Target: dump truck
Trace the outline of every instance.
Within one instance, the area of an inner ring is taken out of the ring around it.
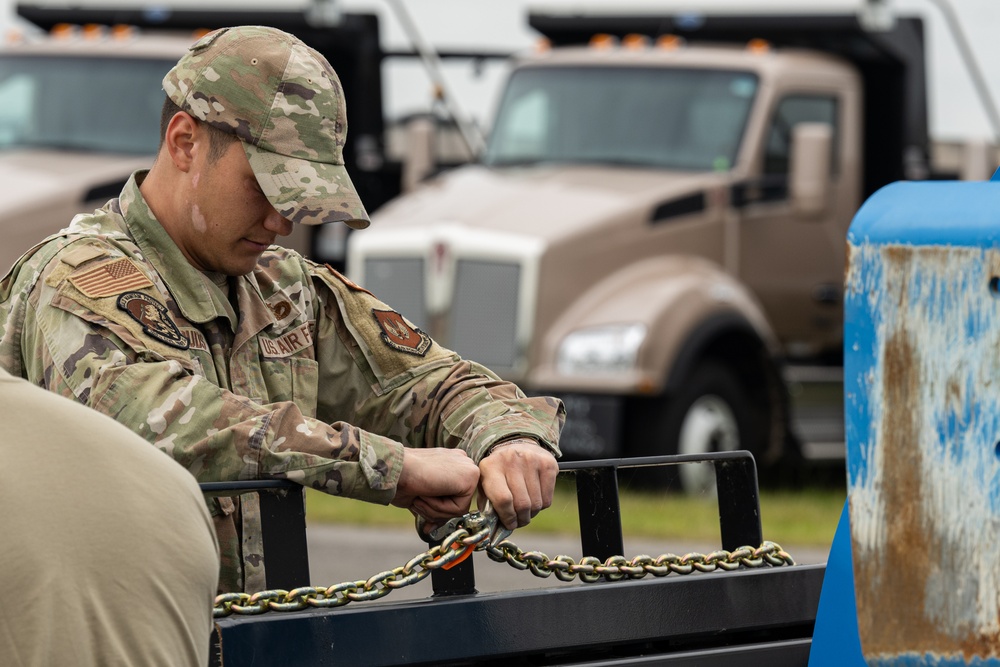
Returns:
[[[545,37],[539,49],[515,57],[485,153],[477,163],[443,172],[377,210],[371,228],[352,236],[348,250],[348,274],[443,344],[517,382],[529,392],[559,395],[568,407],[562,448],[569,457],[588,458],[695,453],[743,449],[753,452],[763,475],[773,477],[806,460],[843,460],[842,352],[844,239],[851,218],[866,196],[892,181],[930,178],[923,28],[919,18],[842,15],[605,15],[532,13],[529,24]],[[711,469],[686,468],[653,483],[679,482],[689,492],[711,487]]]
[[[270,11],[221,9],[173,10],[162,8],[88,8],[18,4],[17,14],[36,28],[11,37],[0,48],[0,222],[7,240],[0,254],[0,266],[9,267],[26,249],[67,225],[76,213],[92,211],[118,195],[132,171],[149,167],[158,149],[160,108],[163,102],[162,78],[194,41],[208,30],[238,23],[269,25],[293,33],[325,55],[335,67],[346,91],[352,138],[343,154],[356,186],[367,205],[373,209],[399,192],[400,165],[384,159],[381,75],[382,53],[377,15],[341,13],[332,18],[307,11]],[[337,268],[343,268],[345,228],[340,224],[333,234],[326,234],[322,250],[314,247],[314,229],[299,226],[282,243],[309,256],[319,256]]]

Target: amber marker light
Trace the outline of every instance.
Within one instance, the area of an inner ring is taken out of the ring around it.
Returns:
[[[632,33],[625,36],[622,40],[622,46],[627,49],[634,50],[640,50],[648,47],[650,42],[649,38],[645,35]]]
[[[116,40],[123,40],[128,39],[134,36],[136,32],[136,30],[134,26],[122,24],[116,24],[111,27],[110,32],[112,38]]]
[[[85,24],[82,28],[82,35],[85,40],[96,40],[102,38],[105,33],[105,29],[102,25],[90,23],[92,24]]]
[[[668,34],[666,35],[662,35],[657,38],[656,45],[659,48],[665,50],[675,50],[683,46],[684,42],[683,38],[672,34]]]
[[[69,39],[74,35],[76,28],[74,25],[67,23],[60,23],[53,26],[50,31],[51,37],[55,39]]]
[[[763,54],[768,53],[771,49],[771,44],[767,40],[756,38],[749,41],[746,48],[750,53],[757,54]]]
[[[544,53],[550,51],[552,47],[551,41],[544,37],[537,40],[534,48],[537,53]]]
[[[612,49],[615,45],[616,41],[614,36],[607,34],[595,34],[590,39],[589,44],[592,48],[599,49]]]
[[[654,381],[648,377],[642,377],[637,384],[636,389],[639,394],[648,395],[653,395],[658,393],[658,389]]]

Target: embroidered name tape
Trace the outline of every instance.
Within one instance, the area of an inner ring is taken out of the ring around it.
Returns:
[[[282,358],[290,356],[313,344],[309,324],[307,323],[290,332],[275,338],[267,338],[262,335],[259,339],[260,349],[263,356],[273,358]]]
[[[184,328],[180,330],[182,334],[188,341],[190,349],[199,350],[207,352],[210,351],[208,343],[203,334],[199,330],[192,328]]]

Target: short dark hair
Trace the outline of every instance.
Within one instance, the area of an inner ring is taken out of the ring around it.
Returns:
[[[209,138],[209,148],[207,159],[210,164],[219,160],[225,153],[233,141],[238,141],[238,137],[199,120],[195,119],[198,124],[207,129]],[[161,111],[160,126],[160,146],[162,146],[169,123],[175,114],[183,110],[166,95]]]

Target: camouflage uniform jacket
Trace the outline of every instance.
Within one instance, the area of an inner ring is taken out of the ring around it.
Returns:
[[[120,197],[92,214],[76,216],[71,226],[24,254],[0,285],[3,312],[0,363],[8,371],[115,418],[177,460],[203,482],[281,477],[332,494],[385,504],[394,497],[404,446],[462,447],[476,462],[498,441],[520,435],[533,437],[556,454],[564,412],[559,400],[526,397],[513,384],[439,346],[372,295],[329,268],[307,261],[296,253],[272,245],[249,275],[229,279],[229,297],[214,279],[192,267],[153,216],[139,192],[140,171],[126,185]],[[229,499],[212,502],[223,559],[220,590],[263,590],[264,574],[256,495],[246,494],[235,504]]]

